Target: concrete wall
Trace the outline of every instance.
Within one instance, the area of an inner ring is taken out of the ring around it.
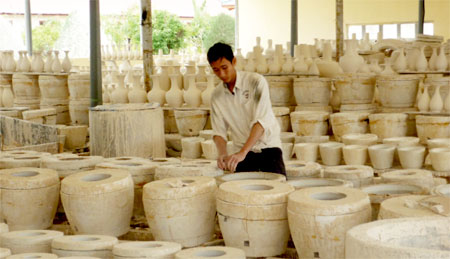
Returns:
[[[251,50],[255,43],[255,37],[261,36],[264,48],[267,43],[267,39],[273,39],[274,43],[284,44],[290,40],[290,0],[238,0],[239,8],[239,45],[245,53]],[[347,31],[347,26],[353,24],[371,24],[417,22],[418,18],[418,0],[344,0],[344,21],[345,31]],[[335,0],[298,0],[298,43],[312,43],[316,38],[335,39]],[[426,0],[425,13],[425,22],[434,22],[434,35],[442,35],[446,39],[450,38],[450,0]]]

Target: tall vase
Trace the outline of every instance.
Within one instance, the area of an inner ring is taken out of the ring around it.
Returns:
[[[171,86],[169,91],[167,91],[165,95],[166,99],[166,101],[170,107],[177,108],[182,106],[183,102],[183,93],[178,84],[178,75],[170,75]]]
[[[308,66],[305,62],[304,57],[303,55],[299,55],[296,59],[294,63],[294,71],[298,73],[306,73],[308,70]]]
[[[389,59],[385,59],[385,66],[384,70],[380,73],[380,75],[387,76],[391,75],[395,75],[396,73],[393,69],[392,71],[391,64],[391,60]]]
[[[266,74],[268,71],[268,66],[266,58],[262,55],[260,55],[257,67],[256,68],[256,72],[260,73],[261,74]]]
[[[196,76],[196,81],[199,82],[206,82],[207,80],[206,76],[207,76],[206,72],[207,66],[208,68],[207,64],[200,64],[197,66],[198,70]]]
[[[21,72],[25,72],[21,70],[21,68],[22,70],[21,65],[23,61],[23,51],[18,51],[19,55],[19,58],[17,62],[17,71]]]
[[[128,91],[125,87],[124,82],[125,74],[124,74],[121,73],[116,75],[117,83],[118,83],[111,95],[111,102],[114,104],[124,103],[128,103]]]
[[[314,59],[312,64],[310,66],[308,70],[308,74],[313,75],[319,75],[319,70],[316,63],[317,59]]]
[[[210,107],[211,105],[211,97],[215,89],[214,81],[215,75],[211,74],[210,73],[207,77],[207,88],[201,93],[201,97],[203,106]]]
[[[407,62],[406,58],[404,54],[404,50],[402,47],[398,56],[393,65],[394,69],[398,72],[401,71],[405,71],[407,67]]]
[[[441,85],[437,85],[434,92],[433,96],[430,101],[430,111],[433,112],[441,112],[441,109],[442,111],[444,105],[441,97],[440,90]]]
[[[255,72],[256,70],[256,66],[254,60],[254,56],[250,51],[248,54],[248,59],[247,63],[244,68],[245,71],[251,72]]]
[[[44,68],[44,62],[42,58],[42,55],[40,51],[35,51],[33,57],[31,64],[31,71],[34,72],[40,73],[43,72]]]
[[[184,100],[187,106],[190,107],[199,107],[201,103],[201,92],[197,87],[195,81],[195,76],[189,76],[188,80],[189,84],[189,89],[183,93]]]
[[[265,51],[265,53],[266,57],[271,58],[274,54],[273,44],[272,39],[268,39],[268,46]]]
[[[166,103],[166,99],[165,94],[166,96],[166,91],[162,90],[160,86],[159,78],[161,78],[157,75],[151,75],[152,83],[152,89],[148,92],[147,97],[148,101],[151,102],[156,102],[160,104],[160,106],[162,106]]]
[[[373,58],[370,62],[369,69],[370,67],[371,72],[372,72],[378,75],[378,73],[379,75],[382,71],[378,63],[378,60],[374,59]]]
[[[7,51],[7,56],[8,56],[4,71],[5,70],[7,72],[15,72],[16,70],[16,61],[14,59],[14,52],[12,51]]]
[[[48,52],[47,50],[46,61],[44,67],[44,72],[51,73],[52,71],[53,57],[53,53],[50,49]]]
[[[429,63],[429,68],[431,71],[435,71],[436,69],[436,65],[435,67],[437,56],[438,56],[437,53],[437,49],[438,48],[434,47],[432,49],[432,54],[429,60],[428,65]]]
[[[450,88],[447,94],[446,98],[444,102],[444,110],[448,113],[450,113]]]
[[[68,54],[70,52],[67,50],[63,51],[65,52],[65,57],[62,63],[62,68],[65,73],[69,73],[72,67]]]
[[[281,69],[281,66],[279,62],[279,59],[276,52],[275,55],[274,55],[272,60],[269,65],[269,72],[273,74],[274,73],[280,73]]]
[[[14,95],[12,90],[11,87],[5,87],[3,88],[2,97],[2,101],[3,107],[13,107],[14,101]]]
[[[440,48],[440,52],[435,61],[435,70],[438,71],[445,71],[447,68],[448,63],[447,59],[445,55],[445,47],[443,44]]]
[[[243,71],[245,67],[246,63],[244,58],[241,52],[241,50],[242,49],[238,48],[235,56],[236,58],[236,67],[235,65],[236,70]]]
[[[428,62],[425,56],[424,52],[424,48],[423,45],[420,49],[420,52],[418,56],[417,57],[415,65],[416,71],[421,71],[419,72],[427,71],[428,66]]]
[[[430,97],[428,91],[428,86],[425,86],[424,89],[424,91],[420,98],[418,103],[418,107],[419,111],[423,112],[427,112],[429,109],[430,101]]]
[[[287,73],[292,73],[294,68],[294,66],[291,55],[289,54],[287,54],[286,57],[286,61],[282,66],[282,72]]]
[[[141,75],[136,73],[131,73],[131,76],[132,88],[128,93],[129,104],[130,103],[145,103],[147,100],[147,92],[141,87],[140,83],[140,79]]]
[[[53,73],[60,73],[62,69],[62,67],[61,63],[59,59],[59,51],[54,51],[55,58],[54,59],[52,65],[52,69]]]
[[[160,85],[162,90],[167,91],[170,89],[170,80],[169,75],[167,70],[167,66],[161,66],[157,73],[159,76]]]

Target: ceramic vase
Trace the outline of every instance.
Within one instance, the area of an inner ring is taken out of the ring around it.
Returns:
[[[8,51],[7,54],[7,59],[6,64],[4,70],[4,71],[9,72],[15,72],[16,70],[16,61],[14,59],[14,52],[12,51]]]
[[[444,110],[448,113],[450,113],[450,89],[447,94],[446,98],[444,102]]]
[[[364,61],[362,57],[358,55],[357,50],[355,45],[354,47],[354,42],[347,42],[346,46],[347,48],[346,52],[345,52],[344,56],[340,57],[339,64],[345,73],[356,73],[357,71]]]
[[[420,49],[420,52],[416,60],[415,66],[416,70],[421,72],[423,71],[427,71],[428,66],[428,62],[425,56],[424,52],[424,48],[423,45]]]
[[[260,73],[261,74],[265,74],[267,73],[269,68],[267,62],[266,58],[261,55],[257,63],[258,63],[256,67],[256,72]]]
[[[166,100],[166,91],[162,90],[160,86],[159,77],[158,75],[151,75],[152,83],[152,89],[148,92],[147,97],[148,101],[151,102],[156,102],[160,104],[162,106],[165,104]]]
[[[405,71],[407,67],[407,62],[406,58],[404,54],[404,50],[405,49],[401,48],[398,56],[394,63],[394,68],[397,72],[401,71]]]
[[[440,112],[443,108],[444,105],[441,97],[440,90],[441,85],[437,85],[434,92],[433,96],[430,101],[429,105],[431,113],[432,112]]]
[[[282,66],[282,72],[285,73],[292,73],[294,68],[294,66],[291,55],[289,54],[286,55],[286,60],[284,64]]]
[[[428,91],[428,86],[425,86],[424,89],[424,91],[421,96],[418,103],[418,107],[419,111],[423,112],[427,112],[429,110],[430,98]]]
[[[207,76],[207,88],[203,91],[201,95],[202,103],[204,106],[209,107],[211,106],[211,97],[215,89],[214,81],[215,75],[211,74]]]
[[[316,58],[310,66],[308,70],[308,74],[313,75],[319,75],[319,70],[316,63],[317,61],[317,60]]]
[[[165,95],[166,101],[170,107],[177,108],[182,106],[183,102],[183,93],[181,89],[179,87],[177,77],[178,79],[178,75],[170,75],[171,85],[170,89]],[[191,75],[194,76],[196,75]]]
[[[254,61],[253,55],[250,51],[248,54],[248,58],[247,63],[244,68],[244,70],[250,72],[254,72],[256,71],[256,67]]]
[[[392,71],[391,64],[391,60],[389,59],[385,59],[385,66],[384,70],[379,74],[385,76],[395,75],[396,73],[393,69]]]
[[[111,101],[113,104],[117,104],[122,103],[120,104],[127,103],[128,103],[128,92],[127,88],[125,88],[124,82],[125,74],[120,73],[122,74],[116,74],[117,85],[115,89],[113,91],[111,95]]]
[[[35,51],[33,57],[31,64],[31,71],[34,72],[40,73],[44,71],[44,62],[42,58],[42,55],[40,51]]]
[[[294,65],[294,71],[298,73],[306,73],[308,71],[308,67],[306,63],[305,64],[304,56],[301,55],[295,60]]]
[[[447,59],[445,55],[445,48],[443,44],[440,49],[440,52],[435,61],[435,66],[434,66],[436,71],[444,71],[447,69],[447,65],[448,65]]]
[[[265,51],[265,53],[266,57],[270,58],[273,57],[274,53],[274,51],[272,39],[268,39],[268,46]]]
[[[140,84],[140,77],[142,77],[138,74],[132,74],[134,73],[131,74],[132,80],[132,88],[128,93],[129,104],[130,103],[146,103],[147,99],[147,93]]]
[[[3,107],[13,107],[14,101],[14,95],[12,90],[11,87],[4,87],[2,93],[1,100],[2,98],[2,103]]]
[[[201,103],[201,91],[197,88],[194,76],[190,76],[188,77],[189,89],[186,91],[184,91],[183,96],[185,102],[188,107],[199,107]]]
[[[60,73],[62,69],[62,66],[58,56],[59,56],[59,51],[54,51],[54,54],[55,56],[52,63],[52,72],[55,73]]]
[[[65,52],[65,57],[62,63],[62,68],[65,73],[69,73],[72,67],[68,54],[70,52],[67,50],[63,51]]]
[[[371,71],[372,72],[376,74],[380,74],[382,71],[380,67],[379,68],[378,60],[374,59],[370,61],[370,63],[369,67]]]
[[[245,60],[241,52],[241,49],[239,48],[238,47],[237,52],[235,56],[236,58],[236,67],[235,65],[236,70],[243,71],[245,67],[246,63],[245,64]]]
[[[50,49],[48,52],[47,50],[46,61],[44,67],[44,72],[51,73],[52,71],[53,57],[53,53]]]
[[[435,65],[438,54],[437,56],[437,48],[433,47],[435,48],[432,48],[432,54],[429,60],[429,67],[431,71],[435,71],[436,69]]]

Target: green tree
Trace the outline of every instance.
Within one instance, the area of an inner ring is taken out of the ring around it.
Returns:
[[[56,20],[48,20],[43,24],[32,29],[33,50],[42,51],[46,51],[52,49],[59,37],[61,29],[61,22]],[[24,40],[26,35],[23,35]]]
[[[205,8],[206,4],[206,0],[204,0],[199,6],[196,1],[197,0],[192,0],[193,7],[194,11],[194,17],[192,21],[188,24],[187,28],[186,44],[188,48],[192,48],[196,50],[196,52],[201,52],[203,48],[203,41],[205,36],[205,32],[209,29],[209,24],[210,16],[206,13]]]
[[[226,43],[230,45],[234,48],[235,34],[235,22],[234,18],[225,14],[221,14],[216,16],[211,17],[210,22],[209,20],[210,25],[208,29],[205,33],[203,44],[204,49],[208,49],[217,42],[221,42]]]
[[[126,43],[130,43],[134,45],[140,44],[140,25],[139,8],[136,4],[128,9],[119,16],[115,15],[102,16],[102,25],[105,31],[105,34],[109,36],[113,42],[117,45],[122,45]]]
[[[166,11],[155,10],[152,15],[153,43],[153,51],[158,52],[161,48],[165,54],[168,54],[170,49],[178,50],[184,47],[184,39],[186,32],[184,26],[176,15],[170,13]]]

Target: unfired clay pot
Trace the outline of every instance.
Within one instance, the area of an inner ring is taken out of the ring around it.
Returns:
[[[442,217],[422,217],[420,218],[404,218],[375,221],[370,223],[357,226],[347,232],[345,250],[346,258],[422,258],[445,258],[450,257],[450,252],[446,247],[445,243],[450,233],[448,218]]]
[[[212,238],[214,231],[215,214],[216,210],[215,201],[215,194],[217,187],[214,179],[209,177],[177,177],[152,182],[145,185],[143,199],[147,220],[152,233],[156,240],[175,242],[180,244],[184,247],[192,247],[197,246],[208,241]]]
[[[372,184],[374,175],[373,168],[368,166],[358,165],[343,165],[341,166],[331,166],[324,169],[323,176],[325,178],[339,179],[351,181],[354,187],[358,188],[365,185]]]
[[[19,231],[14,231],[6,233],[0,235],[0,242],[3,247],[10,249],[12,254],[29,253],[51,253],[51,244],[53,239],[64,235],[64,233],[59,231],[47,230],[23,230]]]
[[[355,133],[366,133],[368,129],[368,119],[369,113],[363,112],[341,112],[337,113],[330,114],[330,122],[332,127],[333,133],[337,141],[340,141],[341,137],[346,134]]]
[[[286,176],[288,180],[292,180],[306,178],[317,177],[321,177],[322,172],[322,168],[320,164],[313,162],[308,162],[292,160],[285,163],[286,169]]]
[[[313,178],[302,178],[304,179],[300,179],[290,180],[286,182],[291,185],[297,190],[306,188],[317,187],[333,186],[340,187],[353,187],[352,183],[348,181],[337,179],[333,179]]]
[[[317,160],[318,152],[318,148],[319,144],[317,143],[298,143],[294,145],[294,151],[296,155],[297,160],[305,162],[314,162]]]
[[[378,145],[373,145],[368,147],[368,150],[371,163],[375,170],[376,169],[386,169],[391,168],[393,163],[394,155],[396,148],[394,145],[382,144]]]
[[[130,222],[133,211],[134,197],[134,185],[131,175],[128,171],[119,169],[98,169],[74,174],[64,178],[61,184],[61,198],[64,209],[72,230],[77,234],[99,234],[117,236],[127,233],[130,227]],[[87,215],[85,211],[91,211]]]
[[[367,159],[367,146],[361,145],[345,145],[342,150],[343,150],[343,156],[344,160],[347,165],[363,165],[366,163]]]
[[[381,202],[378,217],[379,220],[397,218],[422,217],[432,217],[441,216],[428,208],[420,205],[421,200],[431,197],[428,195],[402,195],[402,196],[390,198],[385,200]]]
[[[218,246],[209,246],[207,247],[199,247],[187,249],[181,251],[175,254],[175,259],[195,259],[216,258],[222,258],[245,259],[246,255],[244,251],[240,249],[232,247]]]
[[[294,192],[289,195],[288,204],[288,210],[289,226],[291,230],[291,234],[299,257],[304,258],[312,258],[316,257],[325,258],[344,258],[344,253],[345,235],[348,230],[357,225],[365,223],[370,221],[371,211],[370,202],[367,194],[359,190],[345,187],[314,187],[299,190]]]
[[[139,259],[143,258],[162,257],[172,257],[182,249],[181,245],[177,243],[172,242],[154,241],[132,241],[130,242],[123,242],[119,244],[114,245],[113,250],[113,254],[116,259],[134,258]]]
[[[5,220],[8,224],[10,231],[21,230],[42,229],[46,229],[52,226],[58,203],[59,197],[60,183],[58,175],[56,171],[49,169],[20,167],[19,168],[0,170],[1,194],[0,206],[2,210],[0,214],[0,221]]]
[[[289,230],[286,210],[287,202],[287,197],[290,192],[295,191],[293,187],[285,183],[263,180],[244,180],[238,181],[227,182],[220,185],[217,195],[217,208],[220,228],[222,232],[226,246],[236,247],[245,251],[246,256],[254,257],[271,256],[279,255],[284,253],[286,249],[289,236]],[[242,229],[242,225],[248,226]]]
[[[405,169],[401,170],[396,170],[388,172],[382,173],[381,178],[382,182],[387,183],[400,183],[414,185],[419,186],[425,189],[429,190],[434,187],[435,183],[434,182],[433,175],[431,171],[418,169]]]
[[[408,146],[404,147],[401,147],[397,148],[398,153],[400,162],[403,168],[408,169],[420,169],[422,166],[424,161],[426,150],[427,149],[423,146]]]
[[[294,133],[295,131],[298,136],[317,136],[326,135],[328,129],[328,125],[327,121],[330,113],[325,112],[303,111],[297,111],[290,114],[292,128]]]
[[[432,165],[434,170],[439,171],[447,172],[450,171],[450,148],[435,148],[430,150],[430,154],[431,162]]]
[[[118,240],[116,237],[101,235],[67,235],[59,238],[55,238],[52,243],[52,252],[60,257],[89,257],[108,258],[112,258],[112,250],[114,245],[118,244]]]
[[[344,145],[343,143],[335,142],[325,142],[327,143],[323,143],[319,144],[320,155],[322,160],[323,165],[332,166],[340,165],[342,158],[342,148]]]

